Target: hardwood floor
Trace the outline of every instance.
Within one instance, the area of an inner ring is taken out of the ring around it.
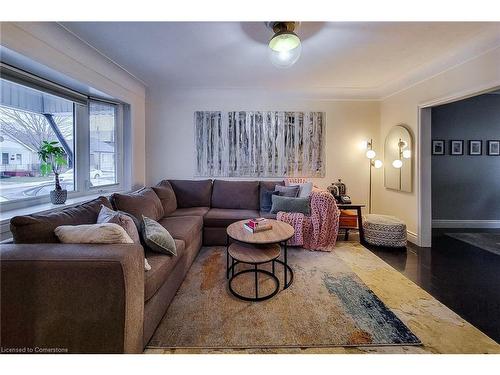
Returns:
[[[495,254],[450,237],[445,233],[456,232],[489,232],[500,233],[500,229],[483,230],[445,229],[433,230],[433,244],[431,248],[420,248],[412,244],[405,250],[387,249],[368,247],[371,251],[448,307],[496,341],[500,343],[500,277],[500,255]]]

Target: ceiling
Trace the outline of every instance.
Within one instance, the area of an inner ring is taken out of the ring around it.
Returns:
[[[303,22],[296,31],[303,43],[301,59],[292,67],[284,70],[274,67],[268,59],[266,45],[272,33],[262,22],[63,22],[62,26],[89,44],[150,87],[165,86],[172,88],[234,88],[249,89],[318,91],[330,96],[372,98],[382,97],[413,83],[459,63],[492,47],[500,44],[500,23],[432,23],[374,22],[362,23],[340,22],[335,23],[319,22]]]

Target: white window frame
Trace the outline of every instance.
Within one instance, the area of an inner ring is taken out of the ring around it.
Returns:
[[[68,191],[68,199],[77,198],[99,194],[107,195],[117,191],[125,190],[124,173],[124,121],[123,108],[126,103],[95,97],[89,97],[74,91],[7,65],[1,63],[1,78],[9,80],[25,86],[73,101],[74,129],[74,161],[73,166],[75,191]],[[116,106],[116,126],[115,130],[116,142],[115,154],[116,172],[116,183],[112,184],[93,187],[90,186],[90,131],[89,114],[91,101],[105,102]],[[50,203],[50,195],[0,202],[0,211],[5,212],[25,208],[36,205]],[[75,95],[76,100],[71,100],[71,94]],[[9,75],[14,71],[14,75]],[[9,74],[5,74],[6,70]]]

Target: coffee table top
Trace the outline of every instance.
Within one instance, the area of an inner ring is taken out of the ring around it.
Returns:
[[[267,219],[272,225],[272,229],[261,232],[251,233],[242,226],[248,219],[233,223],[227,227],[227,233],[229,237],[238,241],[253,244],[267,244],[278,243],[290,239],[294,234],[294,229],[290,224],[272,219]]]
[[[229,247],[228,251],[232,258],[238,261],[251,264],[256,264],[265,263],[277,258],[280,256],[281,248],[279,244],[274,244],[256,245],[245,243],[241,243],[232,243]]]

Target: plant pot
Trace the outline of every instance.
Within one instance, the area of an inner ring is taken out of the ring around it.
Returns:
[[[52,203],[55,204],[63,204],[66,202],[67,198],[67,190],[54,190],[50,192],[50,198]]]

